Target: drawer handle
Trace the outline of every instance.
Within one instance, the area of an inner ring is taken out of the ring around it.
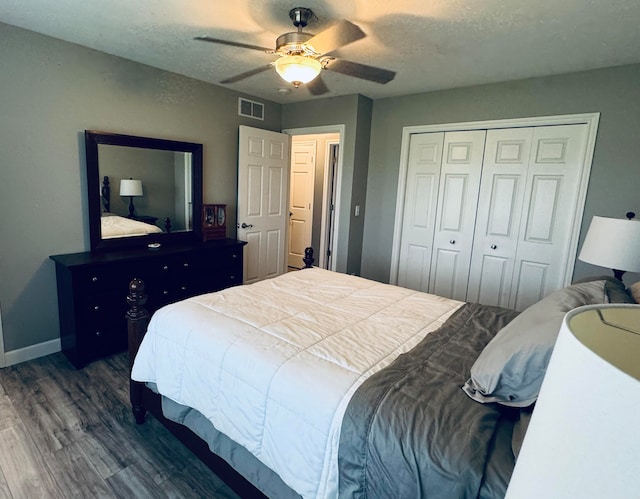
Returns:
[[[164,290],[163,292],[163,296],[164,294],[165,296],[169,294],[169,291],[168,290]]]
[[[99,305],[95,305],[94,308],[95,311],[99,311],[100,310],[100,306]]]
[[[234,280],[236,279],[235,275],[230,275],[229,278],[232,282]]]
[[[163,267],[163,271],[164,269],[165,271],[169,269],[170,268],[166,265],[164,265]]]
[[[96,282],[98,281],[98,277],[96,276],[95,276],[91,278],[92,282]]]
[[[97,337],[101,337],[102,335],[103,334],[99,331],[96,331],[95,336]]]
[[[185,263],[184,262],[183,267],[187,268],[185,267],[189,267],[189,263]]]
[[[187,290],[187,286],[181,286],[181,288],[179,288],[183,291],[186,291]]]
[[[234,253],[233,255],[232,253],[232,259],[237,259],[238,257],[238,255]]]

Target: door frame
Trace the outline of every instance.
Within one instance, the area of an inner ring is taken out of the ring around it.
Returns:
[[[334,216],[332,244],[330,250],[332,254],[331,265],[329,270],[335,271],[337,262],[336,253],[338,246],[341,196],[344,148],[344,141],[346,125],[342,124],[337,124],[333,125],[329,125],[310,127],[283,129],[282,132],[292,136],[299,135],[315,135],[335,133],[339,133],[339,144],[337,168],[338,174],[336,180],[336,199]],[[326,259],[324,252],[314,248],[316,258],[319,266],[323,267]],[[321,225],[321,243],[322,241],[322,236],[326,231],[326,227],[327,219],[323,215]],[[323,188],[323,206],[327,203],[326,196],[328,195],[327,190]]]
[[[336,160],[336,166],[332,183],[329,171],[331,157],[331,151],[333,146],[338,146],[338,155],[341,154],[341,140],[329,140],[326,144],[323,186],[323,196],[321,222],[321,226],[319,266],[323,268],[329,268],[335,271],[334,246],[330,248],[331,254],[330,263],[330,267],[326,267],[328,257],[325,250],[328,246],[327,241],[332,234],[335,242],[336,233],[335,226],[337,222],[338,203],[337,192],[337,187],[340,179],[339,172],[339,159]],[[330,200],[331,187],[336,193],[336,200],[333,207],[333,215],[330,214]],[[331,226],[328,225],[332,219]]]
[[[287,230],[287,247],[286,266],[288,269],[295,268],[301,268],[304,264],[302,260],[304,253],[297,257],[298,265],[290,265],[292,254],[291,250],[292,224],[291,222],[293,213],[292,202],[292,196],[294,188],[294,156],[293,152],[296,145],[300,144],[304,144],[308,145],[313,144],[314,149],[313,160],[311,171],[311,178],[306,180],[311,183],[310,189],[307,189],[307,194],[311,194],[305,199],[310,205],[310,216],[308,222],[310,226],[309,237],[309,246],[312,241],[314,209],[315,183],[315,178],[318,158],[317,149],[318,145],[316,140],[294,141],[295,136],[291,136],[289,162],[290,167],[289,174],[289,190],[287,198],[288,223]]]
[[[392,248],[390,275],[390,284],[397,284],[404,208],[407,175],[409,160],[409,148],[411,135],[432,132],[443,132],[482,129],[499,129],[559,125],[586,124],[588,128],[584,160],[579,182],[578,200],[572,215],[573,219],[569,248],[563,279],[565,284],[569,283],[573,274],[577,252],[581,223],[575,223],[578,218],[581,222],[584,209],[589,178],[592,164],[600,113],[586,113],[582,114],[561,115],[493,120],[440,124],[409,126],[403,127],[394,228]]]

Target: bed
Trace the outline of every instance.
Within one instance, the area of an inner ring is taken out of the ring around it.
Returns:
[[[103,239],[133,236],[141,236],[164,232],[159,227],[132,219],[104,212],[101,215],[101,235]]]
[[[545,364],[552,348],[555,319],[578,303],[611,301],[613,283],[604,278],[577,285],[539,302],[543,304],[519,315],[515,311],[461,302],[313,267],[267,280],[196,297],[159,309],[150,322],[144,309],[145,283],[134,280],[130,286],[128,319],[132,365],[131,400],[136,422],[142,423],[147,409],[174,431],[186,436],[194,452],[213,460],[210,465],[243,495],[255,495],[256,489],[268,497],[470,497],[503,498],[532,407],[531,386],[538,382],[527,375],[521,387],[514,387],[512,374],[539,370],[522,367],[533,360],[518,355],[504,356],[505,350],[537,351],[533,362]],[[527,329],[546,329],[532,336],[545,340],[531,342]]]
[[[111,193],[110,180],[108,176],[104,176],[102,181],[101,190],[101,202],[102,206],[101,219],[101,239],[108,239],[133,236],[141,236],[164,232],[159,227],[130,218],[121,216],[111,213],[110,199]],[[168,232],[170,228],[170,220],[166,218],[165,223]]]

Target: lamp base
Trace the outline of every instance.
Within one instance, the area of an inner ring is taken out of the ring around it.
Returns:
[[[133,198],[134,197],[130,196],[129,211],[129,218],[132,218],[134,215],[134,210],[135,210],[133,202]]]
[[[623,280],[623,275],[627,272],[625,271],[614,269],[612,269],[613,273],[615,278],[621,281]]]

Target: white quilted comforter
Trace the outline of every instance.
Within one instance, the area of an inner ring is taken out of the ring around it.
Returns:
[[[357,387],[368,377],[417,344],[425,335],[439,327],[463,303],[456,301],[356,277],[313,268],[286,274],[273,279],[203,295],[164,307],[154,314],[134,364],[132,379],[155,382],[160,393],[181,404],[195,408],[209,419],[215,427],[245,447],[280,476],[284,482],[306,498],[337,497],[337,459],[340,428],[346,406]]]
[[[163,231],[157,226],[115,215],[109,214],[102,214],[101,219],[101,235],[103,239],[106,239],[125,236],[140,236],[155,233],[162,233]]]

